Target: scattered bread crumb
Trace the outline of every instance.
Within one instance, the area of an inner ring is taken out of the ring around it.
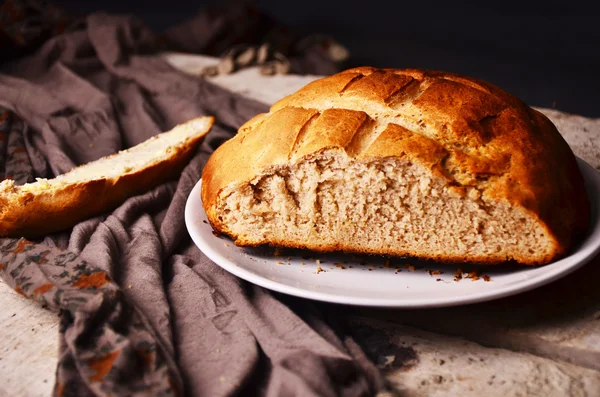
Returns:
[[[467,274],[466,278],[470,278],[473,281],[475,281],[479,279],[479,272],[475,270],[476,271],[472,271]]]
[[[439,270],[434,270],[426,269],[426,271],[430,276],[443,274],[444,273]]]
[[[454,281],[460,281],[463,277],[463,272],[461,268],[457,268],[457,269],[454,274]]]

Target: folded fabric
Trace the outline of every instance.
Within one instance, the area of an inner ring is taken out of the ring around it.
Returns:
[[[202,7],[197,14],[170,28],[155,38],[152,49],[187,52],[223,57],[223,65],[218,72],[225,70],[231,71],[249,66],[249,62],[231,61],[232,55],[240,48],[264,48],[264,60],[251,64],[260,64],[265,73],[285,73],[290,72],[308,74],[332,74],[341,70],[343,64],[349,57],[349,51],[333,38],[327,35],[315,34],[302,36],[262,11],[249,1],[228,1]],[[0,7],[0,61],[17,57],[30,52],[40,46],[45,40],[56,35],[78,29],[85,23],[85,19],[61,7],[44,0],[6,0]]]
[[[55,396],[105,395],[292,396],[371,396],[383,387],[381,375],[350,337],[331,324],[343,324],[339,309],[334,316],[326,307],[302,300],[279,296],[237,279],[210,261],[190,242],[183,220],[185,202],[211,152],[249,118],[267,109],[265,105],[232,94],[203,80],[182,75],[154,54],[156,39],[136,18],[92,14],[81,27],[47,40],[33,55],[0,66],[0,164],[0,177],[26,183],[36,177],[52,177],[73,167],[136,144],[187,119],[208,114],[216,116],[217,124],[179,178],[126,201],[114,212],[86,220],[68,231],[33,242],[22,239],[0,239],[0,276],[19,293],[60,314],[60,356],[56,373]]]

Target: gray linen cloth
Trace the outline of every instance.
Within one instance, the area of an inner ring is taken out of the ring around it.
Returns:
[[[70,396],[100,395],[297,396],[371,396],[383,387],[381,375],[353,339],[343,332],[343,310],[307,301],[278,295],[237,279],[207,259],[190,241],[183,220],[185,202],[211,152],[250,117],[266,110],[266,106],[235,95],[203,80],[182,75],[154,54],[155,37],[134,18],[92,14],[81,27],[50,39],[35,54],[0,66],[0,176],[22,183],[63,173],[75,166],[131,146],[187,120],[202,115],[216,115],[217,123],[179,178],[128,200],[112,212],[84,221],[70,230],[33,242],[22,239],[0,239],[0,276],[17,292],[60,314],[60,355],[56,374],[55,395]]]

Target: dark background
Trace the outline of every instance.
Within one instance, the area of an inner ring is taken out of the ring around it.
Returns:
[[[554,107],[560,110],[600,118],[600,12],[594,2],[581,3],[565,1],[505,1],[501,2],[471,1],[458,3],[454,1],[329,1],[309,0],[295,1],[273,0],[256,0],[254,4],[300,33],[321,33],[330,34],[347,47],[352,53],[351,65],[368,65],[386,67],[409,67],[447,70],[487,80],[514,94],[533,106]],[[153,0],[120,1],[116,0],[91,1],[59,0],[55,2],[71,10],[82,13],[100,10],[117,13],[129,13],[141,16],[154,31],[159,32],[193,15],[205,4],[215,4],[215,1]]]

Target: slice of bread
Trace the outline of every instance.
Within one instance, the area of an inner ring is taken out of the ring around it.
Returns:
[[[589,203],[574,155],[552,123],[544,116],[493,85],[473,79],[448,73],[417,70],[378,69],[365,67],[349,70],[314,82],[273,105],[269,113],[256,116],[241,127],[237,135],[213,153],[203,171],[202,200],[209,219],[215,229],[232,237],[237,245],[255,246],[264,244],[324,251],[342,251],[415,257],[440,261],[497,264],[512,260],[525,264],[545,264],[566,254],[586,230],[589,220]]]
[[[37,179],[36,182],[18,186],[11,180],[5,180],[0,183],[0,236],[27,237],[41,236],[70,228],[82,220],[113,209],[129,197],[143,192],[177,175],[187,163],[204,136],[209,132],[214,121],[213,117],[200,117],[177,126],[170,131],[157,135],[134,147],[80,166],[52,179]]]

